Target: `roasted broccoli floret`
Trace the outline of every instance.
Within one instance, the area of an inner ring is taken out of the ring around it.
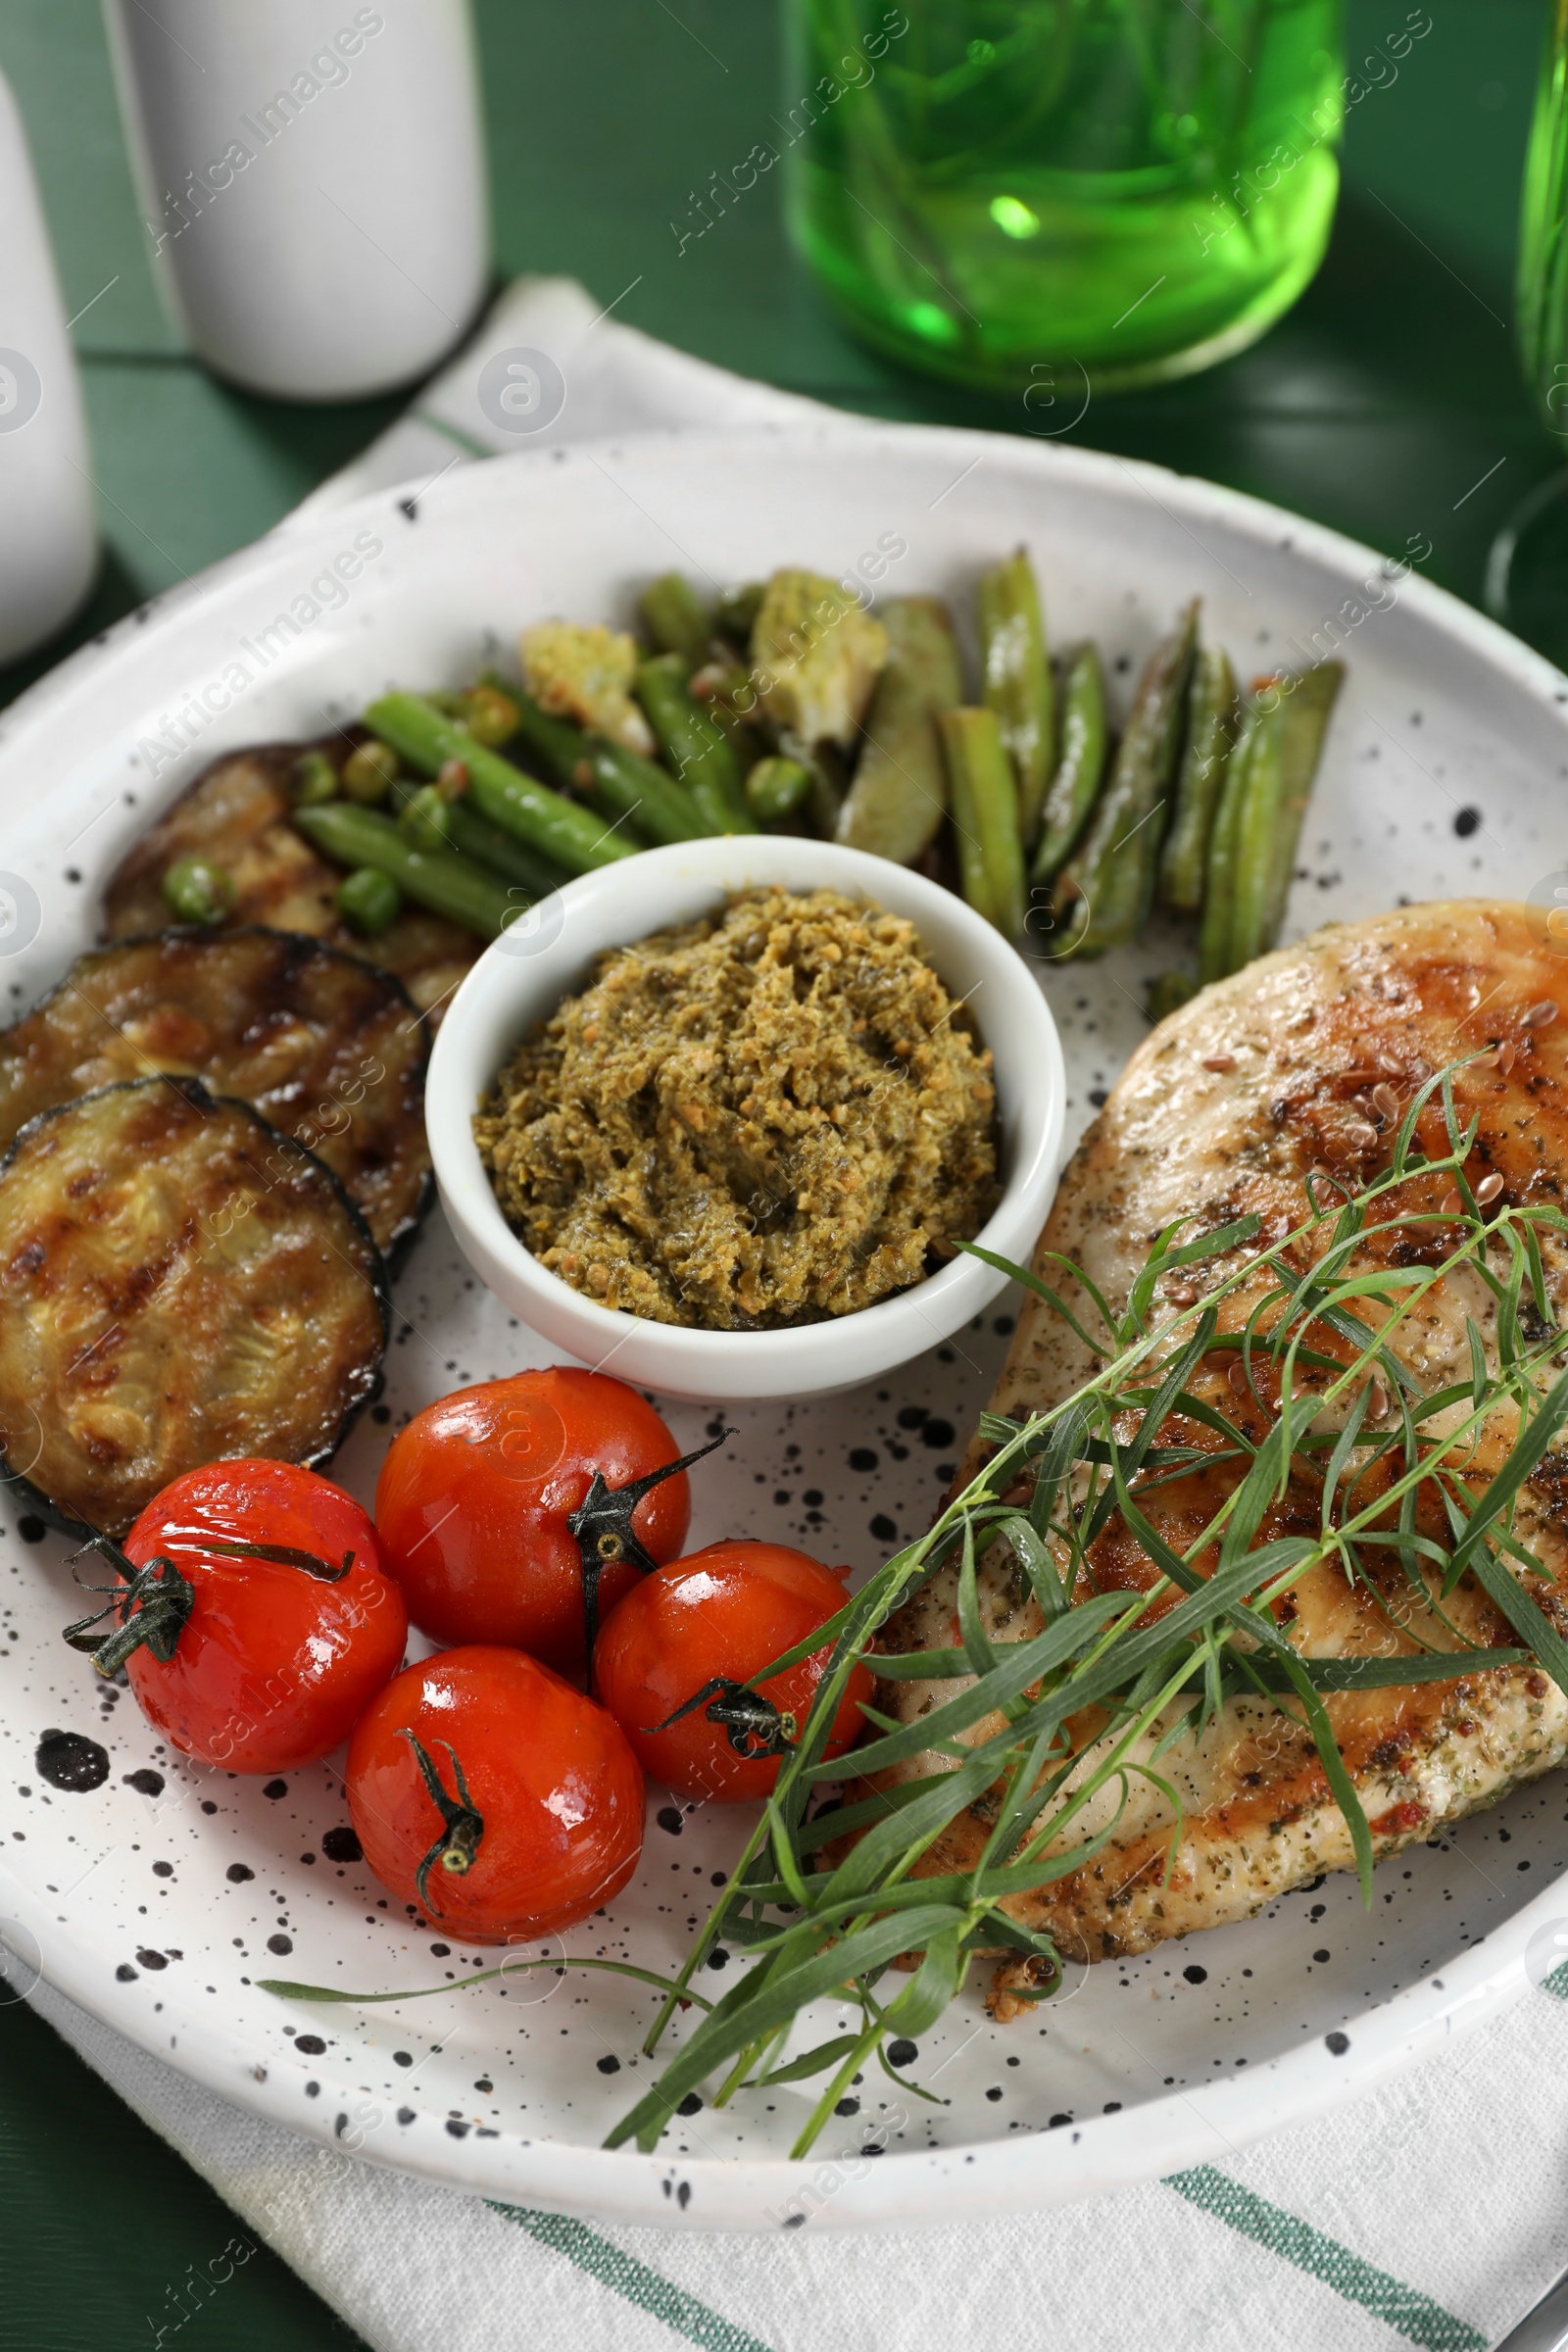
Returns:
[[[799,569],[782,569],[770,577],[754,624],[751,649],[762,704],[769,718],[810,745],[827,740],[848,748],[858,735],[889,649],[883,625],[863,612],[851,594],[830,579]]]
[[[647,757],[657,749],[648,721],[630,695],[639,654],[633,637],[601,625],[585,626],[552,620],[526,629],[519,640],[519,656],[529,696],[546,711],[572,720]]]

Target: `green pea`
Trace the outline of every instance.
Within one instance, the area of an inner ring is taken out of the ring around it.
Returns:
[[[304,753],[294,763],[290,778],[292,798],[295,806],[318,806],[338,797],[338,777],[334,764],[326,755],[318,751]]]
[[[413,846],[423,851],[447,847],[451,840],[453,805],[435,784],[426,784],[403,798],[397,820],[400,829]]]
[[[793,814],[802,807],[811,788],[811,772],[801,762],[785,757],[771,757],[756,761],[745,777],[745,793],[752,814],[760,822],[779,821]]]
[[[519,706],[509,694],[487,683],[480,683],[464,696],[466,710],[461,722],[476,740],[490,748],[497,748],[511,741],[517,731],[520,721]]]
[[[345,764],[342,775],[342,791],[348,799],[361,806],[376,806],[387,799],[399,773],[400,765],[397,754],[385,743],[373,739],[357,747]]]
[[[179,922],[215,925],[222,922],[234,901],[233,881],[223,867],[203,858],[187,858],[176,860],[165,872],[162,885],[165,899]]]
[[[390,874],[370,866],[362,866],[350,872],[339,886],[334,902],[337,912],[354,930],[364,936],[373,936],[384,931],[400,912],[404,896],[397,882]]]

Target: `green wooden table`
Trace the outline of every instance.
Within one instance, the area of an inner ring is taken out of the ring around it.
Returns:
[[[1487,550],[1505,515],[1562,459],[1523,397],[1507,325],[1519,173],[1544,10],[1541,0],[1425,0],[1434,29],[1349,116],[1341,220],[1324,270],[1296,311],[1259,347],[1207,375],[1161,391],[1094,403],[1075,438],[1220,480],[1300,511],[1391,553],[1421,531],[1435,543],[1427,575],[1479,603]],[[690,192],[767,135],[778,83],[773,9],[712,1],[479,0],[499,274],[538,269],[576,274],[625,320],[728,367],[869,415],[1024,428],[1022,411],[970,400],[901,376],[842,335],[785,248],[772,179],[683,251],[671,222],[689,227]],[[203,374],[160,314],[124,159],[95,0],[9,0],[0,20],[0,61],[26,117],[84,375],[108,561],[94,603],[66,641],[0,679],[2,702],[105,622],[261,533],[391,418],[398,402],[307,411],[245,397]],[[31,2352],[128,2352],[151,2341],[168,2289],[234,2233],[226,2208],[24,2009],[0,2007],[0,2335]],[[180,2330],[187,2350],[345,2346],[357,2340],[264,2248],[226,2295]],[[1352,58],[1403,24],[1406,0],[1349,0]]]

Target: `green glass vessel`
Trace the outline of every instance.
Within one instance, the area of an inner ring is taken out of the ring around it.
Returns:
[[[1337,150],[1345,104],[1341,0],[787,0],[787,203],[792,235],[849,326],[885,353],[969,386],[1019,392],[1046,416],[1069,406],[1071,386],[1129,387],[1200,369],[1250,342],[1296,299],[1319,267],[1340,184]]]

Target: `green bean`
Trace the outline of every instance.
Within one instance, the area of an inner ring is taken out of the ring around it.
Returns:
[[[162,890],[167,903],[178,922],[211,925],[221,924],[234,901],[234,882],[225,868],[213,861],[189,856],[172,863],[162,877]]]
[[[948,768],[963,893],[968,902],[1009,939],[1021,934],[1026,909],[1024,865],[1019,831],[1016,784],[996,712],[988,709],[951,709],[940,713],[937,720]]]
[[[687,577],[673,570],[651,582],[638,599],[638,612],[650,639],[662,653],[681,655],[688,673],[703,662],[712,630],[711,618]]]
[[[756,824],[745,802],[742,766],[732,744],[714,717],[692,698],[682,657],[664,654],[638,664],[636,692],[667,761],[713,833],[755,832]]]
[[[571,803],[530,777],[447,719],[420,697],[396,692],[380,699],[367,713],[367,721],[414,766],[433,775],[450,760],[460,760],[469,772],[468,799],[478,815],[500,825],[571,873],[584,873],[637,853],[605,828],[598,815]]]
[[[338,797],[339,783],[337,771],[331,760],[321,751],[310,751],[300,756],[293,764],[290,774],[291,798],[296,806],[318,805]]]
[[[753,814],[760,823],[779,823],[796,814],[811,794],[812,781],[809,771],[802,762],[780,756],[772,756],[757,760],[748,772],[745,781],[746,796]]]
[[[961,702],[961,679],[952,618],[946,604],[935,598],[890,599],[879,614],[889,634],[888,659],[878,680],[868,715],[865,740],[835,834],[840,843],[912,864],[935,838],[947,809],[947,777],[935,714]]]
[[[1325,661],[1293,678],[1281,677],[1261,697],[1266,702],[1276,690],[1282,698],[1281,777],[1280,812],[1273,836],[1271,865],[1265,900],[1261,953],[1276,945],[1282,925],[1304,814],[1314,783],[1326,733],[1345,674],[1343,663]]]
[[[1159,896],[1165,905],[1182,913],[1196,913],[1201,906],[1208,843],[1237,728],[1236,682],[1230,660],[1220,648],[1202,648],[1196,661],[1188,703],[1187,736],[1175,792],[1174,808],[1160,863]]]
[[[1152,900],[1188,680],[1196,647],[1198,605],[1195,599],[1177,629],[1156,648],[1143,674],[1109,778],[1083,840],[1060,876],[1056,896],[1059,911],[1070,900],[1084,900],[1087,910],[1074,952],[1091,956],[1129,943],[1140,935]]]
[[[570,876],[514,835],[478,815],[467,806],[466,798],[453,802],[443,801],[439,825],[450,848],[510,882],[518,885],[531,902],[558,890]],[[408,806],[422,793],[436,791],[430,786],[415,788],[406,782],[394,788],[393,803],[401,818]]]
[[[1020,547],[1009,559],[981,574],[978,599],[983,703],[996,713],[1016,777],[1020,836],[1026,849],[1033,847],[1039,831],[1041,811],[1054,758],[1054,696],[1038,586],[1027,553]]]
[[[1245,714],[1237,741],[1230,756],[1211,828],[1205,860],[1204,883],[1200,931],[1200,980],[1204,986],[1226,976],[1231,968],[1230,956],[1235,901],[1235,871],[1238,814],[1252,753],[1253,715]]]
[[[1237,800],[1234,840],[1233,894],[1227,970],[1235,972],[1262,953],[1268,944],[1276,836],[1284,818],[1284,740],[1283,706],[1258,709],[1249,744],[1243,790]]]
[[[635,838],[640,834],[655,843],[673,845],[718,832],[701,812],[692,794],[655,762],[599,734],[587,734],[572,780]]]
[[[376,806],[386,801],[399,774],[399,761],[396,750],[385,742],[372,740],[360,744],[350,755],[342,770],[341,787],[344,796],[359,806]]]
[[[362,936],[375,936],[387,929],[401,909],[403,901],[401,888],[391,875],[377,867],[366,865],[350,871],[335,893],[334,905],[338,915]]]
[[[486,938],[498,937],[523,903],[496,877],[450,850],[423,850],[413,847],[392,820],[381,813],[340,803],[295,810],[293,823],[328,858],[351,869],[369,865],[393,878],[408,899]]]
[[[1107,741],[1105,723],[1103,676],[1098,650],[1088,642],[1073,656],[1064,684],[1059,760],[1047,795],[1032,868],[1033,881],[1043,884],[1053,881],[1079,839],[1089,819],[1103,777]]]
[[[545,774],[558,784],[569,784],[583,753],[583,731],[574,723],[546,712],[519,689],[508,690],[518,714],[517,734],[537,759]]]
[[[478,815],[464,800],[448,806],[447,818],[451,848],[520,888],[530,902],[550,895],[571,876],[502,827]]]
[[[520,692],[513,698],[518,707],[520,733],[558,783],[588,791],[596,804],[615,818],[633,824],[628,839],[635,841],[640,834],[657,843],[681,842],[720,830],[705,822],[690,792],[672,778],[664,768],[602,735],[586,732],[576,724],[546,712]]]

